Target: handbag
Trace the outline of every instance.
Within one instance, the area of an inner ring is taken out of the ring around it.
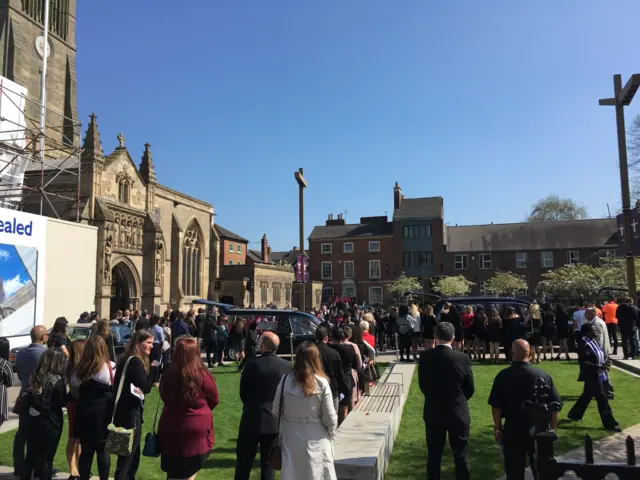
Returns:
[[[160,395],[158,395],[157,405],[152,428],[152,431],[147,433],[145,437],[143,450],[142,451],[143,456],[156,458],[160,456],[160,452],[159,437],[156,430],[157,421],[160,403]]]
[[[29,404],[28,393],[26,390],[18,396],[12,409],[12,413],[16,415],[20,416],[28,412]]]
[[[127,456],[131,454],[133,449],[133,443],[135,435],[135,428],[127,429],[123,427],[116,427],[114,424],[115,415],[119,401],[121,396],[127,369],[132,356],[126,360],[119,384],[114,405],[111,423],[107,426],[108,434],[105,450],[109,453],[121,456]]]
[[[278,436],[274,440],[270,448],[268,458],[268,468],[274,470],[280,470],[282,466],[282,452],[280,438],[280,433],[284,404],[284,385],[288,376],[288,373],[281,384],[280,395],[278,424]]]

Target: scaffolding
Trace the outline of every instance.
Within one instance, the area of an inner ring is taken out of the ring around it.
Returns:
[[[56,218],[61,218],[58,212],[60,204],[76,205],[76,222],[80,217],[80,182],[81,178],[80,159],[82,150],[79,146],[81,124],[50,109],[41,103],[28,98],[26,89],[7,79],[0,76],[0,207],[28,211],[42,214],[51,212]],[[62,180],[61,175],[66,176],[63,189],[58,186],[55,180]],[[33,118],[28,112],[38,112],[40,119]],[[70,178],[73,177],[73,188],[69,188]]]

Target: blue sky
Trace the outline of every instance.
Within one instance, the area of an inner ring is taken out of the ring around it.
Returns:
[[[2,279],[4,291],[7,298],[15,293],[26,283],[30,280],[28,272],[16,251],[16,247],[12,245],[0,244],[0,278]]]
[[[298,244],[298,197],[293,172],[303,166],[309,185],[306,194],[306,235],[329,214],[343,212],[351,224],[363,216],[392,214],[394,181],[398,181],[407,197],[444,196],[445,220],[452,225],[522,221],[535,201],[553,192],[586,205],[592,217],[601,217],[620,203],[615,119],[612,107],[598,107],[598,99],[612,95],[612,75],[640,72],[637,37],[640,2],[588,0],[518,2],[503,0],[413,1],[365,0],[308,2],[296,0],[245,1],[191,0],[186,2],[113,0],[106,2],[78,2],[77,22],[79,114],[84,123],[95,110],[106,151],[117,146],[116,133],[123,131],[133,158],[140,158],[145,141],[151,142],[159,182],[214,204],[218,223],[250,240],[256,250],[264,232],[275,250],[284,250]],[[627,111],[628,120],[640,111],[639,97]]]

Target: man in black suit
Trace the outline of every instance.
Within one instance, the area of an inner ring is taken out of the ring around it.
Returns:
[[[259,344],[260,356],[245,366],[240,381],[240,397],[243,403],[243,411],[240,423],[236,451],[236,459],[235,480],[248,480],[255,457],[258,443],[260,444],[261,480],[273,480],[274,472],[267,467],[269,451],[278,434],[278,418],[272,414],[272,406],[276,391],[282,377],[291,371],[290,363],[278,357],[275,353],[279,345],[279,338],[273,332],[264,332],[260,338]]]
[[[325,373],[329,380],[336,412],[338,411],[339,397],[340,394],[346,394],[346,385],[344,380],[341,356],[337,351],[327,346],[329,338],[329,331],[326,327],[321,325],[316,330],[315,336],[316,342],[320,355]]]
[[[454,326],[448,322],[440,322],[435,329],[436,348],[421,352],[418,371],[420,388],[425,397],[424,418],[428,451],[427,470],[427,480],[441,480],[441,463],[446,436],[448,435],[454,458],[456,480],[470,480],[468,452],[470,417],[467,401],[471,398],[474,392],[474,383],[470,360],[467,355],[453,350],[451,346],[454,340]]]

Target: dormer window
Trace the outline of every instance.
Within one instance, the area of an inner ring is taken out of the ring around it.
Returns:
[[[118,196],[118,202],[122,203],[129,204],[131,195],[132,184],[132,180],[124,171],[116,177]]]

